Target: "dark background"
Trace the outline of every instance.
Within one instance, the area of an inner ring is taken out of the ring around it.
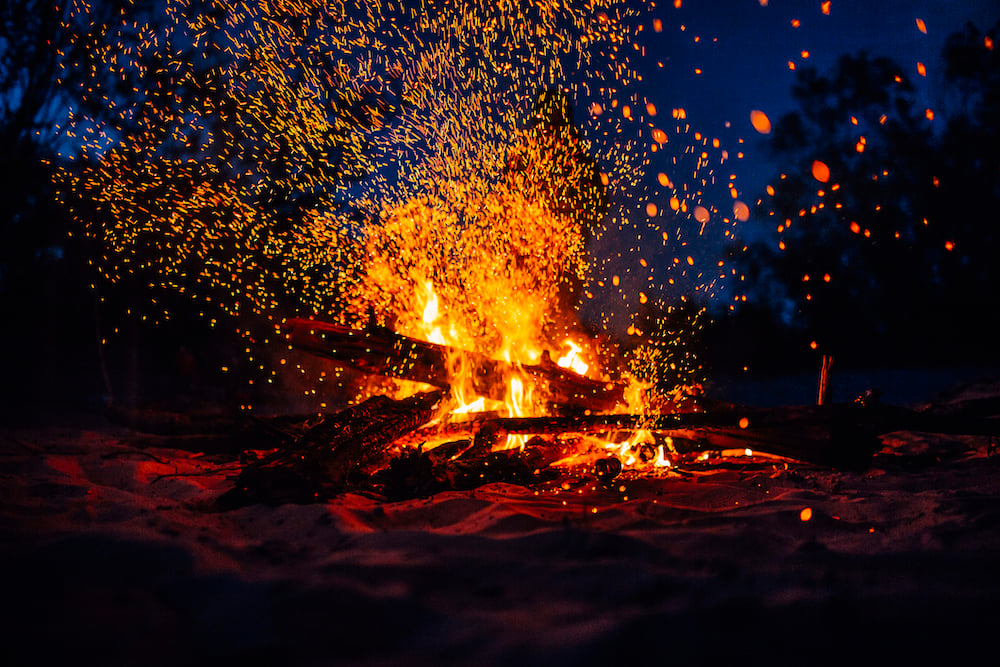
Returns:
[[[646,77],[660,108],[685,107],[693,124],[734,144],[742,139],[746,157],[733,170],[753,213],[732,246],[707,245],[699,252],[724,258],[739,269],[747,300],[731,310],[723,299],[703,304],[712,318],[681,344],[697,354],[716,390],[744,399],[749,390],[732,377],[815,374],[821,354],[833,354],[840,368],[954,369],[960,375],[1000,365],[995,339],[1000,317],[996,230],[1000,197],[1000,55],[987,45],[999,35],[994,3],[833,2],[830,15],[822,14],[819,3],[770,3],[770,8],[748,2],[696,3],[662,10],[664,31],[650,38],[649,60],[667,65]],[[188,407],[211,404],[236,408],[262,399],[268,391],[248,383],[255,370],[242,353],[245,342],[228,326],[211,329],[197,307],[179,295],[157,294],[157,299],[171,301],[172,320],[154,325],[139,314],[148,295],[142,280],[100,281],[90,261],[102,250],[75,227],[67,211],[54,200],[53,173],[72,151],[72,138],[59,128],[81,82],[58,72],[88,40],[67,41],[60,11],[39,0],[11,0],[0,11],[0,101],[0,379],[0,400],[13,413],[26,403],[63,403],[99,407],[109,400]],[[761,136],[748,125],[751,109],[764,109],[773,123],[772,133]],[[811,173],[816,159],[829,166],[832,180],[821,184]],[[123,3],[109,0],[103,10],[112,18]],[[860,135],[868,142],[863,153],[854,149]],[[824,208],[800,217],[798,213],[819,204]],[[795,221],[787,230],[776,232],[786,218]],[[915,18],[923,18],[928,32],[918,30]]]

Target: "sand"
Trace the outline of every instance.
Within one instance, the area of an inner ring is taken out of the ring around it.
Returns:
[[[4,664],[192,665],[693,664],[969,664],[978,650],[990,651],[1000,617],[1000,462],[988,438],[903,432],[886,435],[870,470],[845,472],[752,457],[692,471],[622,478],[608,490],[581,471],[535,489],[502,484],[392,504],[353,494],[313,505],[253,506],[227,512],[210,512],[211,501],[230,487],[238,466],[229,458],[149,445],[151,440],[94,416],[77,414],[38,425],[0,427],[0,562],[3,566]],[[990,387],[973,386],[947,397],[952,402],[989,393]]]

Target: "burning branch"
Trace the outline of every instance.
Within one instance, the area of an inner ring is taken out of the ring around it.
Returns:
[[[646,431],[660,438],[671,437],[673,457],[708,451],[747,449],[823,466],[844,469],[864,469],[880,446],[878,435],[900,430],[997,436],[998,423],[975,416],[922,413],[882,405],[846,404],[758,409],[724,404],[709,412],[651,415],[584,415],[568,417],[505,418],[492,415],[465,416],[445,424],[429,424],[445,394],[436,390],[397,401],[380,395],[339,413],[325,416],[298,438],[243,466],[233,489],[219,498],[217,507],[227,509],[255,503],[307,503],[328,499],[349,489],[397,498],[412,497],[444,490],[473,488],[493,481],[528,485],[558,476],[556,463],[580,451],[580,442],[555,436],[601,435],[612,441],[620,433]],[[605,483],[621,472],[622,462],[618,456],[600,457],[589,472]],[[502,435],[532,435],[523,448],[497,449]],[[657,447],[642,445],[634,451],[637,459],[650,462]]]
[[[465,368],[472,368],[473,387],[479,395],[503,401],[507,390],[507,379],[513,376],[524,376],[537,385],[546,385],[550,401],[558,406],[603,411],[611,409],[622,402],[624,387],[619,384],[594,380],[563,368],[552,362],[548,354],[543,354],[541,363],[533,365],[517,364],[489,358],[483,354],[419,340],[398,334],[388,329],[371,325],[362,330],[308,319],[292,318],[285,323],[284,332],[292,346],[366,372],[426,383],[443,388],[450,385],[449,360],[461,357]]]
[[[610,437],[611,433],[644,431],[672,438],[676,452],[686,454],[691,452],[748,449],[819,465],[842,468],[864,468],[878,448],[877,435],[891,429],[886,414],[878,409],[851,404],[841,405],[770,408],[751,408],[729,405],[706,412],[642,415],[632,414],[610,414],[561,417],[524,417],[472,416],[440,426],[425,426],[410,433],[400,444],[411,444],[447,438],[471,437],[480,440],[494,440],[500,436],[512,434],[527,435],[603,434]]]

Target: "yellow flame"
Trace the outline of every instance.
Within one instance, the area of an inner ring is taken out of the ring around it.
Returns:
[[[580,375],[585,375],[590,366],[579,357],[582,348],[571,340],[567,339],[564,343],[569,349],[567,354],[557,360],[557,365],[563,368],[568,368]]]
[[[447,342],[441,330],[440,326],[433,326],[439,317],[439,301],[432,282],[426,282],[424,285],[427,300],[422,313],[422,321],[425,326],[425,333],[428,341],[445,346]]]
[[[636,448],[640,445],[656,445],[655,438],[650,430],[638,429],[622,442],[606,442],[603,447],[619,459],[624,467],[642,466],[665,467],[672,466],[667,458],[663,444],[655,446],[656,456],[651,462],[648,458],[644,462],[637,457],[639,450]],[[672,440],[668,437],[666,441],[666,446],[672,446]]]
[[[433,283],[428,282],[424,285],[427,296],[427,301],[422,314],[422,320],[425,324],[430,325],[437,319],[439,314],[438,309],[438,299],[433,287]]]
[[[658,445],[658,455],[656,460],[653,467],[671,467],[671,462],[665,457],[664,445]],[[668,443],[670,440],[668,436]]]
[[[509,386],[509,393],[507,403],[508,417],[517,417],[524,416],[524,409],[526,402],[526,397],[530,395],[530,388],[526,395],[524,385],[518,377],[512,377]],[[523,450],[527,439],[526,435],[514,434],[508,434],[507,438],[506,447],[508,449],[518,448]]]
[[[482,412],[486,410],[486,399],[483,397],[479,397],[470,403],[463,404],[451,411],[452,415],[478,412]]]

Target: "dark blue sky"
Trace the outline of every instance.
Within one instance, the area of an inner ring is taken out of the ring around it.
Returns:
[[[732,240],[722,235],[728,228],[718,218],[732,215],[732,200],[725,184],[733,174],[740,199],[752,208],[780,167],[767,157],[766,139],[750,125],[751,110],[764,110],[774,125],[785,114],[797,108],[790,92],[798,71],[809,65],[826,73],[842,55],[867,51],[871,56],[889,56],[917,89],[917,102],[937,111],[939,124],[944,124],[940,90],[944,81],[941,51],[946,39],[970,22],[984,32],[1000,21],[1000,3],[996,0],[831,0],[829,14],[822,13],[823,0],[769,0],[766,8],[757,0],[684,0],[678,10],[672,0],[664,0],[650,18],[660,18],[663,30],[657,34],[646,21],[640,42],[646,47],[645,59],[633,57],[644,80],[629,91],[637,105],[645,99],[655,104],[662,127],[670,126],[670,109],[684,108],[690,132],[681,142],[694,142],[696,131],[708,139],[718,138],[730,156],[725,166],[712,165],[716,186],[706,188],[706,202],[720,211],[709,226],[698,224],[691,215],[677,215],[680,226],[675,234],[672,220],[661,225],[671,238],[661,250],[656,233],[646,237],[651,246],[640,251],[650,256],[659,282],[668,276],[678,281],[662,286],[668,300],[689,292],[700,278],[677,273],[688,265],[676,266],[675,257],[694,256],[692,275],[719,261]],[[627,251],[638,240],[627,234],[619,240],[613,232],[593,247],[596,256],[612,259],[598,271],[605,279],[634,264],[635,257]],[[657,172],[668,172],[676,183],[699,188],[687,166],[672,168],[670,161],[680,148],[676,145],[654,157],[645,181],[654,192]],[[585,315],[596,320],[598,312],[616,312],[622,308],[622,297],[641,289],[642,277],[638,281],[584,305]],[[747,241],[774,230],[754,217],[735,226],[736,235]],[[703,291],[720,303],[728,302],[740,287],[724,284]],[[662,188],[654,199],[665,212],[670,188]],[[643,221],[642,211],[633,204],[631,218]],[[917,63],[924,63],[926,76],[919,75]],[[919,30],[917,19],[922,19],[926,32]]]
[[[761,138],[750,125],[750,110],[761,109],[774,121],[795,107],[789,92],[796,75],[787,64],[792,60],[798,68],[811,65],[823,72],[832,66],[840,55],[862,51],[892,57],[918,87],[921,101],[932,107],[940,103],[933,92],[943,79],[939,56],[946,37],[971,22],[984,31],[1000,20],[1000,2],[989,0],[831,0],[829,16],[822,13],[820,0],[768,0],[766,8],[757,0],[684,0],[679,10],[668,0],[655,13],[662,18],[663,32],[648,34],[645,42],[649,50],[644,93],[661,108],[685,108],[691,128],[711,137],[720,137],[732,152],[736,138],[745,138],[745,161],[730,164],[741,190],[749,196],[762,190],[775,168],[763,160]],[[917,74],[917,62],[926,64],[926,78]],[[926,34],[917,29],[916,18],[924,20]],[[801,23],[797,28],[791,24],[795,18]]]

